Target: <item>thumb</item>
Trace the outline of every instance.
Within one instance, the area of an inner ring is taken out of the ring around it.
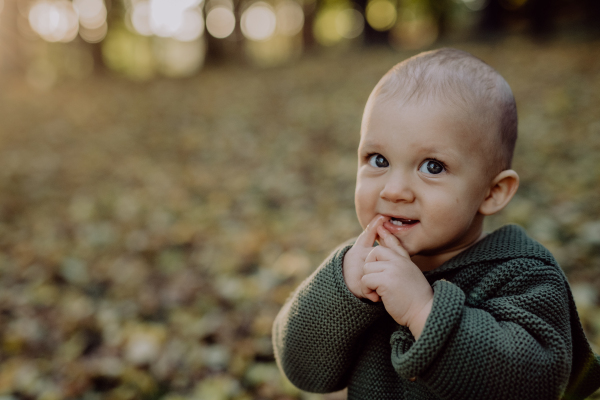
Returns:
[[[371,291],[370,293],[364,294],[363,293],[364,297],[372,301],[373,302],[379,302],[381,301],[381,297],[378,295],[376,291]]]
[[[399,240],[386,229],[382,226],[377,227],[377,233],[382,240],[379,241],[380,245],[381,245],[392,250],[403,257],[410,258],[409,254],[406,250],[402,245]]]

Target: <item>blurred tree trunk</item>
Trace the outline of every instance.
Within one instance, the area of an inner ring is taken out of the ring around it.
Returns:
[[[502,5],[502,0],[491,0],[487,7],[484,8],[480,25],[480,32],[486,34],[494,34],[503,32],[511,22],[516,22],[526,20],[529,24],[529,31],[536,36],[543,37],[552,34],[556,28],[554,21],[557,10],[556,0],[529,0],[519,7],[512,9],[507,8]],[[600,0],[591,0],[598,3]],[[568,6],[573,8],[573,5]]]
[[[21,39],[18,31],[17,22],[18,13],[17,0],[4,0],[4,5],[3,9],[0,13],[0,71],[15,72],[22,71],[24,66],[23,54],[19,43]]]
[[[102,50],[102,46],[101,42],[99,43],[92,43],[86,44],[89,46],[93,61],[94,73],[103,74],[106,70],[106,66],[103,59]]]
[[[596,35],[600,35],[600,0],[584,0],[585,6],[585,12],[587,21],[587,24],[592,31]]]
[[[123,1],[104,0],[107,12],[106,22],[110,31],[111,26],[122,24],[126,14],[125,6]],[[102,42],[97,43],[86,43],[92,56],[93,62],[94,73],[98,74],[102,74],[106,72],[107,68],[103,58],[102,47]]]
[[[555,0],[535,0],[527,4],[528,8],[528,15],[527,15],[531,22],[532,33],[537,36],[547,36],[552,34],[555,30],[554,17],[556,10],[556,4]]]
[[[243,62],[245,58],[244,41],[245,40],[237,23],[236,22],[236,27],[229,37],[222,39],[215,38],[207,32],[205,33],[207,42],[206,62],[214,64],[218,64],[230,61],[237,62]]]
[[[487,34],[492,34],[499,33],[503,28],[503,24],[502,15],[505,11],[498,0],[491,0],[487,6],[483,9],[479,27],[480,33]]]
[[[365,16],[364,35],[364,42],[366,46],[375,45],[389,45],[389,31],[378,31],[372,28],[366,20]],[[354,2],[358,7],[361,12],[366,16],[366,9],[368,0],[355,0]]]
[[[214,37],[207,31],[205,32],[207,43],[206,63],[210,63],[218,64],[229,61],[241,62],[245,59],[244,52],[244,37],[241,30],[241,11],[242,1],[238,0],[234,2],[234,7],[233,11],[236,21],[234,29],[230,36],[226,38],[220,39]],[[204,8],[204,15],[208,14]]]
[[[433,17],[436,22],[438,30],[438,40],[446,36],[448,29],[448,23],[449,15],[451,4],[449,0],[428,0],[428,7]]]
[[[303,8],[304,12],[304,24],[302,32],[303,43],[304,49],[308,51],[315,46],[315,41],[313,33],[314,17],[315,19],[316,9],[317,9],[316,2],[312,2],[307,5],[306,2]]]

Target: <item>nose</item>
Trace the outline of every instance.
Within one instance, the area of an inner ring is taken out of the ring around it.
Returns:
[[[397,174],[394,174],[389,177],[380,193],[380,198],[393,203],[398,203],[403,202],[410,203],[415,200],[415,192],[409,187],[411,186],[408,179]]]

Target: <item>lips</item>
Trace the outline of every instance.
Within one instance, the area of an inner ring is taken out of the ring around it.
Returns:
[[[386,215],[389,219],[385,221],[383,225],[390,233],[395,234],[399,234],[406,231],[412,230],[412,228],[418,225],[420,221],[416,219],[408,218],[404,216],[394,216]]]
[[[419,220],[414,219],[402,218],[390,217],[390,223],[396,226],[412,225],[419,222]]]

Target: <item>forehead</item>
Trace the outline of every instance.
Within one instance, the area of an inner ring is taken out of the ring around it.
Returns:
[[[420,153],[443,153],[457,157],[475,153],[481,153],[489,141],[488,136],[480,127],[476,120],[463,108],[453,106],[437,101],[398,104],[392,100],[375,98],[365,109],[361,131],[361,147],[384,147],[388,149],[402,149]]]

